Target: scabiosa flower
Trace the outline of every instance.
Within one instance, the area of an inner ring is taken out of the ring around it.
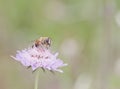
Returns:
[[[43,47],[38,47],[40,48],[34,47],[29,47],[29,48],[19,51],[17,51],[17,53],[15,57],[13,56],[11,56],[12,58],[22,63],[24,66],[31,67],[33,71],[40,67],[41,68],[46,69],[52,71],[57,71],[62,73],[63,71],[59,68],[65,66],[68,64],[64,64],[63,61],[58,58],[57,59],[58,53],[53,54],[50,50]]]

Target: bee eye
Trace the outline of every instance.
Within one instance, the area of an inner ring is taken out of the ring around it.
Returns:
[[[50,42],[51,44],[49,37],[46,41],[46,44],[47,42],[50,46]]]

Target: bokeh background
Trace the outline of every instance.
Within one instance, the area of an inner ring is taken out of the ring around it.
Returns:
[[[27,47],[32,44],[34,40],[41,36],[47,36],[52,38],[52,46],[51,48],[53,52],[59,52],[59,57],[66,63],[68,63],[68,66],[63,68],[64,72],[63,74],[59,73],[52,74],[52,73],[48,71],[44,72],[40,69],[39,85],[39,89],[120,89],[120,0],[0,0],[0,89],[34,89],[34,80],[36,72],[32,73],[32,70],[27,68],[23,66],[18,62],[12,59],[9,55],[15,55],[16,51],[23,49]]]

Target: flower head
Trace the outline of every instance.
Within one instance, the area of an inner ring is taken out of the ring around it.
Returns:
[[[29,67],[33,67],[32,68],[33,71],[40,67],[40,68],[47,69],[51,71],[57,71],[62,73],[63,71],[60,69],[59,68],[67,65],[68,64],[64,64],[63,61],[58,58],[57,59],[58,53],[53,54],[50,50],[42,47],[39,48],[35,47],[31,47],[26,49],[25,49],[21,51],[17,51],[17,53],[15,57],[13,56],[11,56],[11,57],[20,62],[25,66]]]

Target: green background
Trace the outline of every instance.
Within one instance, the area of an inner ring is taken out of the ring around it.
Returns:
[[[23,66],[18,62],[12,59],[10,56],[15,54],[17,50],[21,50],[27,47],[33,43],[33,41],[41,36],[47,36],[52,38],[52,44],[51,49],[54,53],[59,51],[59,58],[69,65],[62,68],[64,72],[63,74],[59,73],[52,74],[52,73],[48,71],[44,72],[40,69],[39,89],[120,89],[120,30],[120,0],[0,0],[0,89],[34,89],[34,80],[36,72],[32,73],[32,70],[27,68]]]

